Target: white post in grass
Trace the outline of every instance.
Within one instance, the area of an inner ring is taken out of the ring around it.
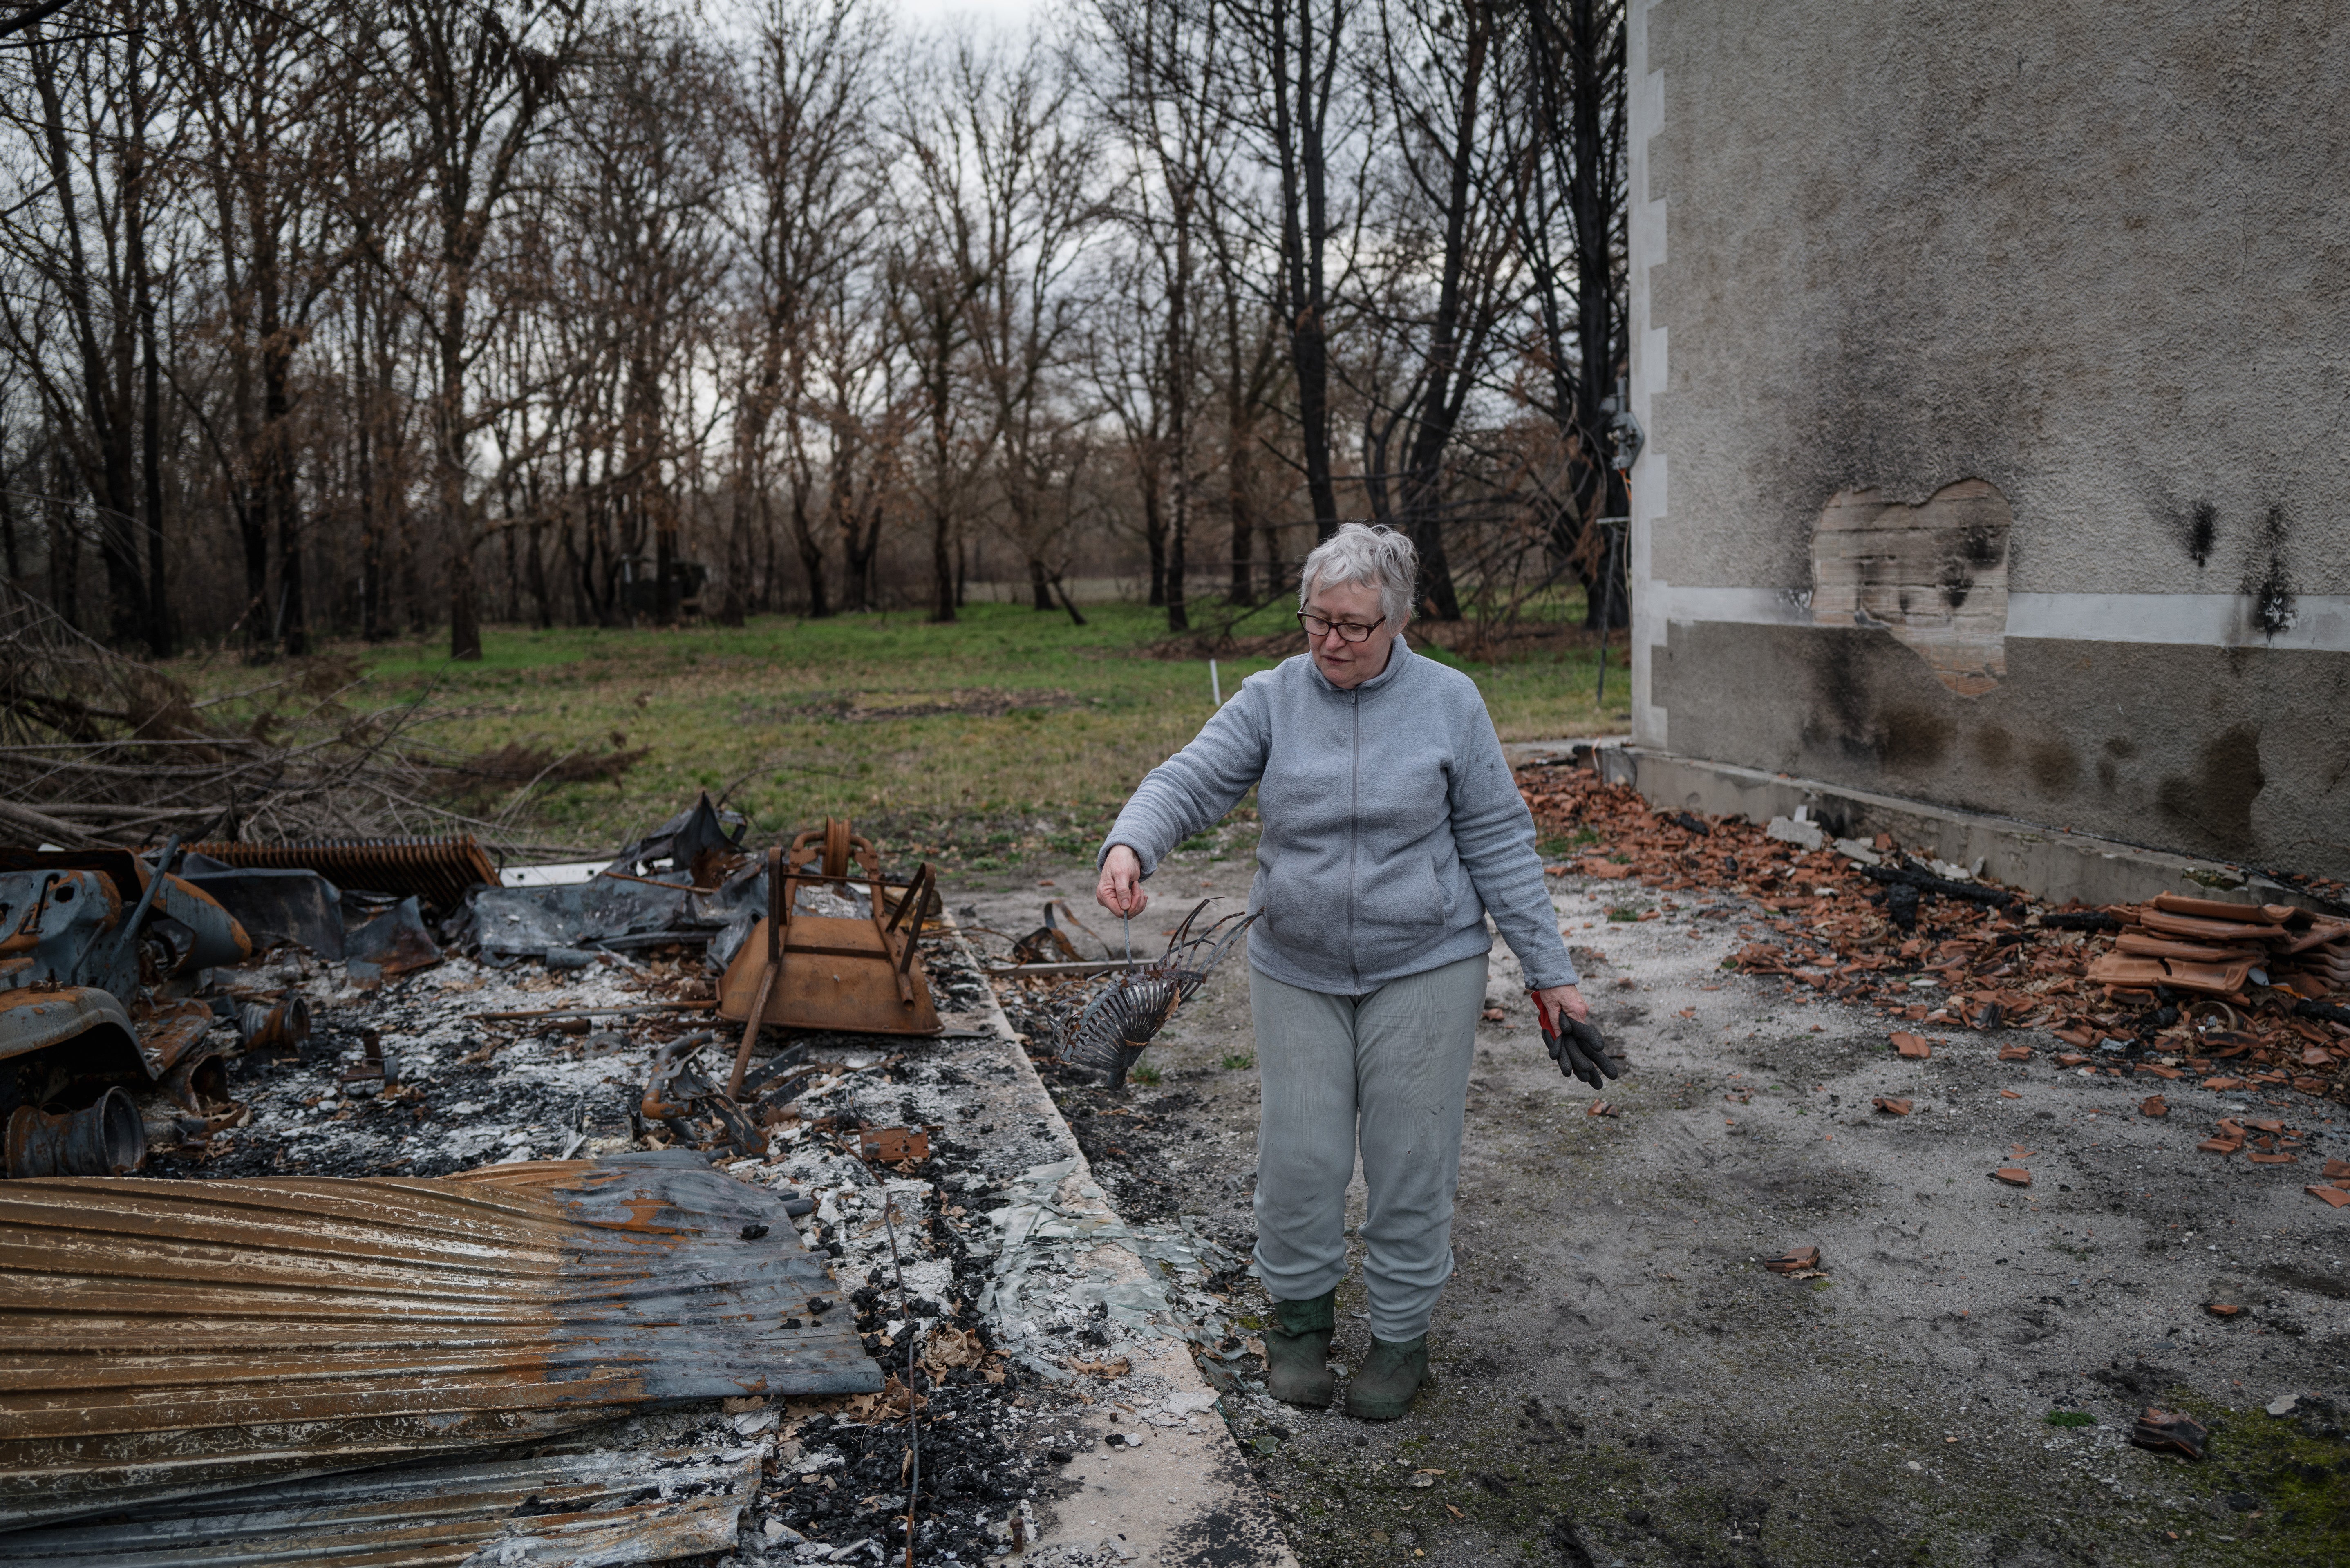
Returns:
[[[1220,707],[1222,701],[1220,681],[1217,660],[1211,658],[1209,661],[1212,701],[1215,706]]]

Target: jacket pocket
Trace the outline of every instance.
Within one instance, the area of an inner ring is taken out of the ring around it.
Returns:
[[[1436,849],[1431,848],[1429,853],[1430,874],[1437,891],[1436,907],[1446,928],[1450,929],[1459,912],[1461,904],[1461,878],[1456,860],[1451,875],[1447,875],[1447,868]]]

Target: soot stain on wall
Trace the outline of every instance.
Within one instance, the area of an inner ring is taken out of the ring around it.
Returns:
[[[1886,767],[1923,771],[1939,764],[1955,738],[1957,727],[1950,717],[1929,709],[1904,707],[1886,709],[1875,738],[1875,749]]]
[[[2217,509],[2213,503],[2207,500],[2196,504],[2181,529],[2183,542],[2188,554],[2199,570],[2207,566],[2217,543]]]
[[[2248,854],[2257,847],[2251,815],[2255,800],[2266,783],[2260,762],[2261,730],[2256,724],[2236,724],[2208,740],[2198,751],[2192,773],[2167,775],[2157,787],[2157,803],[2163,815],[2182,830],[2230,855]]]
[[[1805,723],[1803,740],[1807,748],[1824,742],[1833,745],[1848,763],[1876,762],[1878,752],[1867,740],[1872,705],[1869,682],[1856,639],[1849,634],[1832,632],[1820,640],[1813,671],[1815,698],[1812,710],[1814,717]],[[1829,721],[1825,726],[1819,722],[1822,715]]]
[[[2116,789],[2119,779],[2119,763],[2136,758],[2139,749],[2135,739],[2127,735],[2119,734],[2107,737],[2100,747],[2101,753],[2095,764],[2095,773],[2100,784],[2109,794]]]
[[[2029,774],[2037,791],[2043,795],[2059,796],[2070,794],[2077,784],[2080,771],[2079,760],[2072,747],[2060,740],[2050,739],[2035,742],[2030,750]]]
[[[2252,600],[2252,622],[2270,640],[2292,628],[2298,618],[2295,613],[2296,584],[2284,550],[2289,529],[2282,506],[2272,506],[2266,513],[2255,540],[2247,556],[2240,590]]]

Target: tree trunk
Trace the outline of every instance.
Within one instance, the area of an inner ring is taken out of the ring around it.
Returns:
[[[1444,243],[1436,313],[1432,322],[1420,405],[1415,416],[1401,485],[1402,514],[1419,557],[1419,597],[1433,619],[1457,622],[1461,613],[1446,552],[1443,510],[1445,457],[1454,432],[1470,369],[1464,363],[1462,319],[1471,185],[1470,164],[1475,155],[1483,68],[1490,48],[1492,12],[1482,5],[1470,7],[1470,36],[1461,67],[1461,83],[1447,170]]]
[[[1228,459],[1228,486],[1227,505],[1230,525],[1228,597],[1236,605],[1255,605],[1253,558],[1255,525],[1237,442]]]
[[[826,558],[811,508],[816,477],[797,410],[789,415],[791,476],[791,524],[793,543],[806,581],[808,614],[818,619],[832,613]],[[762,473],[759,482],[763,517],[769,505],[769,488]],[[766,524],[772,559],[774,526],[771,520]]]
[[[536,521],[529,526],[526,565],[529,587],[534,605],[534,624],[540,630],[550,629],[554,623],[553,603],[544,549],[544,522]]]
[[[15,500],[8,483],[10,477],[5,469],[5,426],[0,426],[0,569],[5,569],[6,581],[13,587],[21,582],[21,566],[19,532]]]
[[[1278,7],[1274,14],[1271,68],[1282,205],[1281,249],[1289,341],[1299,408],[1301,454],[1318,535],[1326,539],[1336,532],[1338,521],[1332,470],[1325,265],[1328,230],[1325,122],[1331,89],[1331,71],[1318,68],[1313,0],[1288,0],[1296,14],[1297,36],[1292,40]],[[1323,49],[1335,55],[1344,11],[1334,7],[1329,36],[1320,41]]]
[[[456,347],[462,340],[463,306],[452,301],[450,312],[461,325],[442,341],[442,374],[438,418],[438,504],[448,556],[451,659],[471,662],[483,657],[474,561],[475,538],[465,494],[465,469],[463,458],[462,363]]]
[[[99,470],[86,485],[100,511],[98,542],[109,588],[110,636],[120,645],[140,640],[144,607],[142,583],[138,563],[129,401],[132,392],[131,331],[122,314],[120,296],[107,303],[109,341],[102,347],[97,332],[93,282],[88,263],[51,45],[40,39],[30,46],[31,65],[42,107],[48,173],[67,237],[67,273],[63,286],[80,365],[83,400]]]
[[[933,585],[931,620],[938,623],[951,623],[958,619],[954,588],[952,543],[953,532],[951,513],[943,504],[933,506],[931,523],[931,560]]]
[[[174,648],[173,619],[164,558],[163,498],[161,472],[161,367],[156,328],[156,311],[148,268],[144,265],[142,238],[140,266],[134,275],[143,358],[141,427],[144,517],[148,561],[147,643],[151,655],[157,659],[169,659]],[[14,574],[13,533],[11,538],[11,577]]]
[[[1167,603],[1167,544],[1160,477],[1150,443],[1136,443],[1149,573],[1148,606],[1161,607]]]

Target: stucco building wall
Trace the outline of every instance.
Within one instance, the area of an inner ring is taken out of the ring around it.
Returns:
[[[1866,1],[1632,0],[1632,402],[1650,438],[1633,475],[1634,736],[1641,744],[2204,855],[2338,876],[2350,872],[2350,4],[1887,5]]]

